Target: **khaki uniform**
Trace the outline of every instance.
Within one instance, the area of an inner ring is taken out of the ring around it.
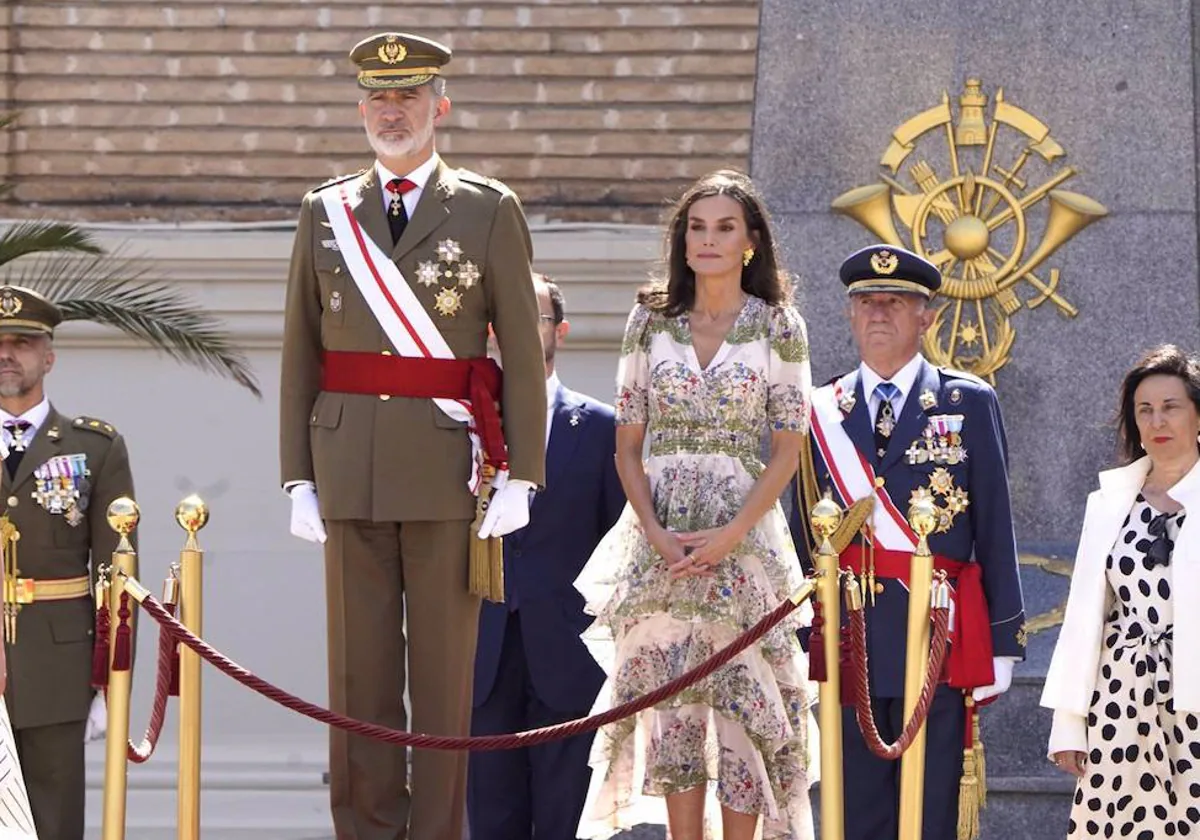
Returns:
[[[322,392],[322,358],[324,351],[394,351],[337,250],[318,188],[304,198],[292,256],[286,302],[281,391],[281,458],[283,482],[314,480],[327,533],[326,555],[330,697],[334,710],[397,728],[409,728],[401,699],[409,676],[414,732],[467,734],[479,598],[468,593],[468,549],[475,499],[468,490],[472,453],[465,426],[448,417],[430,399]],[[342,180],[361,228],[396,264],[457,358],[485,357],[488,325],[492,324],[505,362],[501,406],[511,477],[543,485],[546,402],[537,306],[531,278],[531,242],[517,196],[497,181],[437,163],[401,238],[393,246],[375,168]],[[338,840],[461,840],[467,753],[416,751],[410,798],[404,751],[335,730],[331,734],[331,801]],[[461,283],[454,272],[467,260],[480,270],[476,283]],[[457,264],[439,257],[439,244],[450,242],[462,249]],[[446,289],[457,289],[457,306],[447,312]],[[441,268],[434,282],[429,282],[431,264]]]
[[[82,840],[84,823],[84,728],[94,692],[90,686],[95,614],[93,598],[86,596],[64,600],[44,601],[23,605],[18,616],[16,642],[6,646],[9,674],[5,696],[40,840]],[[107,523],[107,508],[116,497],[133,496],[133,481],[125,442],[111,425],[88,417],[65,418],[52,408],[24,453],[15,475],[0,467],[0,503],[20,535],[16,550],[20,577],[39,581],[89,576],[94,583],[97,567],[108,563],[119,539]],[[83,454],[89,473],[80,485],[82,518],[73,526],[67,514],[51,512],[36,499],[37,469],[56,457]]]

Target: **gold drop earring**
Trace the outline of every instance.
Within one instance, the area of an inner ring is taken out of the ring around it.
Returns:
[[[752,260],[755,254],[755,250],[752,248],[748,248],[743,251],[742,260],[744,266],[748,266]]]

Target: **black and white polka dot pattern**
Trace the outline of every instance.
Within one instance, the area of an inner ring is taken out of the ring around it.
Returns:
[[[1200,835],[1200,722],[1194,714],[1175,714],[1171,677],[1173,610],[1170,566],[1147,562],[1146,554],[1153,539],[1147,527],[1158,513],[1139,495],[1107,560],[1107,573],[1112,605],[1103,632],[1099,677],[1087,720],[1088,754],[1087,771],[1076,790],[1069,825],[1069,838],[1127,838],[1139,840]],[[1186,515],[1182,511],[1167,520],[1168,547],[1172,549]]]

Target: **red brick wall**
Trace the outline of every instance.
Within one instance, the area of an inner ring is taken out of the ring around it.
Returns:
[[[408,29],[442,41],[456,50],[448,72],[453,114],[439,135],[439,150],[450,162],[502,178],[520,193],[531,215],[554,220],[656,221],[663,203],[697,175],[722,165],[747,166],[758,18],[757,0],[544,0],[520,4],[504,0],[389,3],[159,0],[111,0],[71,3],[37,0],[0,6],[0,95],[23,116],[3,161],[4,175],[18,185],[4,215],[53,215],[78,219],[251,220],[292,218],[302,192],[330,177],[362,168],[371,159],[356,112],[357,91],[346,55],[353,42],[377,30]]]

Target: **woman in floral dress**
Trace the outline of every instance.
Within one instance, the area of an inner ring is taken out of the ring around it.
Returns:
[[[575,582],[597,619],[583,637],[610,677],[596,703],[596,712],[640,696],[705,661],[790,596],[802,584],[802,573],[778,499],[794,472],[809,416],[810,370],[805,324],[791,302],[791,288],[781,270],[765,209],[748,177],[722,170],[700,180],[678,202],[667,229],[667,278],[642,291],[628,320],[618,372],[616,465],[630,503]],[[799,610],[723,669],[659,706],[600,730],[593,744],[591,784],[578,835],[597,839],[642,822],[667,822],[674,840],[750,840],[755,837],[804,840],[813,836],[808,787],[815,780],[813,692],[807,682],[807,662],[794,633],[807,612]],[[770,457],[764,466],[760,455],[769,428]],[[649,458],[643,463],[643,443],[649,436]]]

